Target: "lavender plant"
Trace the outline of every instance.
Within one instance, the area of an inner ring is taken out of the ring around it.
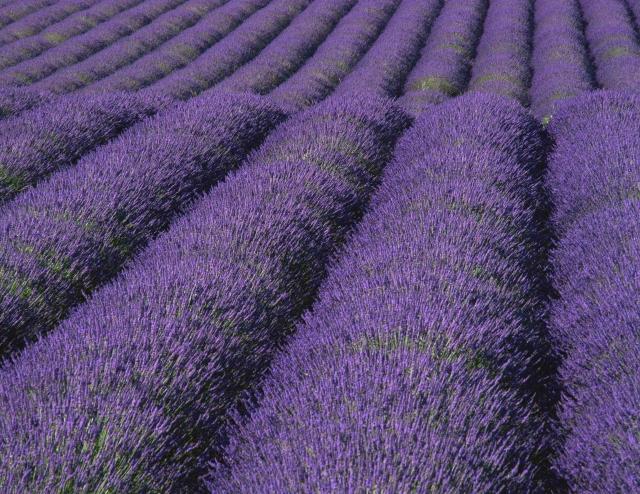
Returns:
[[[0,27],[3,27],[15,22],[37,10],[53,4],[58,0],[20,0],[22,1],[12,3],[1,8],[0,9]]]
[[[638,263],[640,256],[640,207],[638,191],[640,180],[640,100],[637,95],[599,91],[586,96],[575,98],[554,117],[549,128],[555,139],[555,149],[550,158],[547,184],[556,206],[551,220],[559,238],[552,257],[554,287],[558,294],[551,307],[550,329],[556,345],[565,357],[559,372],[565,391],[559,409],[561,446],[555,459],[555,467],[567,481],[570,492],[635,492],[640,486],[640,399],[638,355],[640,351],[640,340],[637,329],[640,324],[639,302],[640,282]]]
[[[487,8],[487,0],[452,0],[446,2],[439,16],[436,20],[418,61],[409,75],[404,87],[404,93],[400,101],[405,109],[415,115],[419,114],[426,105],[440,103],[463,92],[468,82],[471,64],[475,54],[475,50],[482,31],[482,24]]]
[[[389,156],[396,136],[407,126],[407,117],[387,101],[371,98],[326,103],[286,122],[243,167],[203,198],[192,211],[149,247],[126,273],[91,299],[56,331],[27,350],[0,374],[0,487],[9,494],[34,491],[196,492],[199,474],[219,448],[226,415],[241,393],[257,381],[281,340],[313,298],[327,262],[359,216]],[[38,423],[27,420],[38,409]]]
[[[44,103],[50,100],[51,96],[43,93],[26,88],[2,88],[0,91],[0,121],[5,118],[11,116],[16,115],[24,111]]]
[[[55,174],[50,180],[22,195],[4,209],[0,219],[0,354],[6,354],[50,329],[69,313],[71,308],[84,300],[97,287],[117,274],[126,262],[160,232],[199,195],[222,178],[282,119],[283,113],[259,99],[242,95],[224,96],[212,94],[164,111],[124,133],[117,139],[81,159],[76,166]]]

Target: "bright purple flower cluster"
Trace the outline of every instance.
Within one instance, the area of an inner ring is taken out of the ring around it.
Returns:
[[[554,117],[549,128],[555,139],[555,149],[550,158],[547,183],[555,205],[552,221],[558,236],[557,245],[552,257],[555,289],[559,295],[552,305],[550,328],[557,347],[565,355],[560,374],[565,393],[558,413],[564,443],[556,460],[556,467],[567,480],[570,492],[637,492],[640,487],[640,314],[640,158],[640,96],[602,91],[575,99]]]
[[[75,13],[87,9],[97,2],[97,0],[61,0],[47,8],[41,9],[34,13],[21,19],[0,30],[0,46],[23,38],[31,36]]]
[[[132,9],[122,12],[111,19],[86,33],[69,39],[53,48],[32,59],[26,60],[10,68],[0,71],[0,85],[15,85],[22,86],[31,84],[44,78],[62,68],[79,62],[121,38],[131,34],[162,14],[185,1],[183,0],[145,0],[143,3]]]
[[[56,174],[48,181],[21,196],[5,208],[0,218],[0,356],[52,327],[99,285],[113,277],[130,258],[152,238],[167,227],[173,218],[241,161],[283,117],[283,113],[255,96],[211,94],[167,110],[131,129],[107,145],[86,156],[74,167]]]
[[[339,95],[363,91],[389,97],[395,97],[399,95],[404,81],[419,56],[422,47],[433,23],[442,8],[443,0],[428,0],[419,2],[412,1],[402,2],[384,30],[371,48],[350,73],[345,78],[335,90],[333,94]]]
[[[231,433],[231,445],[223,462],[230,468],[215,469],[212,492],[249,493],[296,492],[400,492],[487,493],[533,492],[537,484],[538,454],[543,446],[542,417],[531,398],[544,342],[536,314],[542,305],[539,253],[543,249],[536,205],[545,143],[541,129],[517,103],[489,94],[464,96],[422,115],[402,139],[371,208],[321,288],[319,298],[266,380],[257,407],[249,405],[250,420]]]
[[[0,8],[0,27],[6,26],[40,9],[45,8],[53,4],[59,0],[22,0],[17,2],[15,1],[9,5]]]
[[[450,0],[445,2],[444,6],[432,29],[420,58],[410,74],[404,88],[404,95],[400,101],[407,110],[416,115],[420,113],[426,105],[439,103],[462,92],[468,83],[470,69],[478,42],[482,31],[482,23],[486,13],[488,0]]]
[[[16,115],[24,111],[44,103],[50,100],[52,96],[40,92],[31,90],[27,88],[2,88],[0,91],[0,120],[13,115]],[[0,171],[4,165],[0,164]]]
[[[340,82],[360,60],[383,30],[400,3],[400,0],[360,0],[356,5],[341,21],[327,39],[295,74],[271,93],[271,97],[282,106],[293,111],[300,110],[324,99]]]
[[[121,39],[86,59],[56,72],[32,86],[55,93],[68,92],[78,89],[111,74],[123,66],[127,66],[141,57],[200,21],[205,14],[224,4],[226,0],[189,0],[178,7],[163,14],[149,24],[140,28],[132,34]]]
[[[140,3],[145,0],[104,0],[89,9],[78,12],[61,22],[53,25],[34,36],[29,37],[0,48],[0,69],[4,69],[23,61],[34,57],[68,39],[90,30],[98,24],[106,21],[119,13]]]
[[[594,72],[588,53],[579,0],[536,0],[535,5],[535,28],[532,59],[533,74],[530,95],[532,111],[538,119],[547,122],[553,114],[558,104],[567,99],[595,88]]]
[[[524,105],[528,105],[528,91],[531,75],[530,67],[531,47],[533,28],[533,15],[532,0],[491,0],[488,10],[473,66],[472,74],[468,89],[470,91],[490,92],[514,98]]]
[[[640,86],[640,42],[634,27],[632,18],[625,0],[580,0],[587,24],[586,29],[586,37],[589,44],[590,51],[595,61],[597,80],[602,88],[615,90],[638,90]]]
[[[302,11],[310,4],[312,0],[270,0],[266,6],[250,17],[231,33],[185,66],[178,70],[169,69],[170,75],[150,86],[154,90],[158,90],[174,98],[185,99],[195,95],[209,88],[234,72],[240,67],[255,57]]]
[[[45,105],[40,105],[26,112],[0,122],[0,206],[21,192],[33,186],[52,173],[75,162],[88,152],[111,139],[130,126],[169,104],[165,98],[144,97],[123,93],[106,94],[80,98],[70,96],[57,98]],[[17,96],[24,87],[13,90]]]
[[[354,6],[356,0],[315,0],[301,13],[294,20],[279,36],[262,50],[256,58],[238,70],[232,75],[217,85],[217,89],[226,91],[243,92],[252,92],[262,94],[268,93],[297,71],[302,64],[311,56],[332,31],[341,18]]]
[[[391,152],[396,137],[408,124],[407,117],[387,100],[351,98],[343,102],[331,101],[296,116],[277,130],[247,164],[204,197],[190,213],[152,244],[124,276],[98,293],[50,336],[37,342],[2,372],[0,383],[0,489],[9,494],[27,492],[195,492],[197,477],[221,445],[221,430],[241,393],[253,385],[302,311],[308,307],[323,276],[325,265],[360,214]]]
[[[155,82],[176,70],[186,66],[204,52],[212,47],[254,14],[259,18],[265,14],[257,12],[268,4],[270,0],[230,0],[218,9],[210,13],[194,26],[185,30],[180,34],[129,65],[120,69],[110,76],[91,84],[88,89],[94,91],[127,90],[138,90]],[[235,43],[241,42],[236,36]],[[254,17],[251,22],[256,22]]]

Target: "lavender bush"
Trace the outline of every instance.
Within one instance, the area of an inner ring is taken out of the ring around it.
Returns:
[[[435,22],[419,60],[409,75],[404,87],[404,94],[400,101],[405,109],[415,115],[419,114],[426,105],[439,103],[462,92],[468,83],[469,73],[476,47],[482,31],[482,24],[487,8],[488,0],[451,0],[446,2],[439,16]]]
[[[395,97],[399,95],[404,81],[417,59],[433,22],[439,13],[443,4],[443,0],[428,0],[423,2],[402,2],[381,34],[366,54],[338,86],[333,93],[339,95],[363,91],[390,97]]]
[[[0,206],[52,173],[74,163],[89,151],[113,138],[123,130],[169,104],[164,98],[145,97],[117,93],[78,99],[74,97],[60,97],[49,103],[0,122]],[[14,94],[21,96],[23,102],[25,97],[16,90]]]
[[[223,177],[282,119],[282,112],[254,97],[241,96],[221,96],[213,94],[165,111],[122,134],[118,139],[86,156],[74,167],[59,173],[40,186],[24,194],[7,207],[0,216],[0,329],[0,354],[9,352],[51,328],[98,286],[113,277],[136,252],[161,231],[200,194]]]
[[[110,20],[82,35],[71,38],[31,60],[27,60],[7,69],[0,71],[0,84],[24,86],[38,81],[64,67],[77,63],[109,45],[119,39],[132,33],[143,26],[153,21],[157,17],[181,3],[185,0],[147,0],[133,9],[122,12]]]
[[[533,71],[530,95],[532,111],[540,121],[548,122],[559,104],[565,100],[595,88],[594,71],[589,58],[584,32],[584,25],[578,0],[537,0],[535,4],[535,29],[533,45],[532,64]]]
[[[124,275],[99,293],[50,336],[28,349],[0,375],[0,474],[0,486],[7,494],[39,491],[196,492],[198,475],[221,444],[220,430],[238,396],[258,378],[284,335],[310,302],[323,274],[326,262],[360,214],[398,135],[407,123],[406,117],[386,100],[370,99],[326,103],[292,119],[273,134],[248,163],[205,197],[165,235],[156,240]],[[39,422],[24,426],[37,408]]]
[[[231,0],[214,12],[210,13],[194,26],[185,30],[179,35],[133,63],[120,69],[110,76],[95,82],[87,88],[92,91],[129,90],[138,90],[155,82],[176,70],[186,66],[203,53],[212,47],[255,13],[259,19],[264,15],[258,11],[268,4],[270,0]],[[252,16],[251,23],[256,22]]]
[[[399,0],[362,0],[346,15],[327,39],[293,76],[274,90],[270,95],[279,104],[293,111],[297,111],[320,101],[328,95],[350,71],[380,34],[399,4]]]
[[[3,6],[0,10],[0,27],[3,27],[15,22],[24,17],[39,9],[45,8],[50,5],[54,4],[58,0],[22,0],[13,2],[9,5]]]
[[[77,13],[69,17],[62,22],[53,25],[45,29],[38,34],[15,42],[8,46],[0,47],[0,70],[17,64],[25,60],[32,58],[70,38],[86,32],[121,12],[135,6],[145,0],[103,0],[91,8]]]
[[[32,86],[55,93],[68,92],[78,89],[111,74],[121,67],[128,65],[142,56],[183,32],[187,28],[197,23],[206,14],[213,9],[216,14],[216,8],[224,4],[226,0],[188,0],[176,8],[165,13],[146,26],[140,28],[132,34],[121,39],[86,59],[56,72],[50,76],[40,81]]]
[[[24,111],[47,102],[51,99],[51,95],[31,90],[27,88],[2,88],[0,91],[0,121],[7,117],[18,114]]]
[[[575,99],[553,118],[550,129],[556,141],[554,152],[550,159],[547,183],[557,207],[552,218],[558,237],[557,246],[553,254],[554,285],[559,297],[553,302],[550,326],[555,342],[564,355],[560,375],[565,391],[559,413],[563,443],[555,460],[556,469],[566,478],[570,492],[635,492],[640,486],[640,439],[638,426],[640,417],[639,364],[640,340],[636,329],[640,323],[638,308],[640,243],[640,206],[638,192],[640,177],[640,99],[637,95],[596,92],[591,95]]]
[[[258,407],[249,405],[251,420],[232,435],[224,468],[216,468],[211,492],[401,492],[492,493],[533,492],[538,484],[539,455],[544,445],[542,414],[533,398],[540,381],[538,354],[545,345],[535,313],[542,304],[540,270],[533,268],[542,246],[536,211],[528,198],[537,187],[545,144],[541,130],[519,106],[489,94],[462,98],[423,115],[401,141],[372,208],[330,272],[312,312],[308,313],[285,353],[276,362],[264,385]],[[451,146],[459,138],[464,144]]]
[[[524,105],[528,105],[528,91],[531,73],[530,69],[531,45],[533,22],[533,0],[494,0],[490,2],[473,66],[471,78],[468,89],[470,91],[490,92],[514,98]]]

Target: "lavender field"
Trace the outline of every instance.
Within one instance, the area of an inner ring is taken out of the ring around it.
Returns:
[[[640,0],[0,0],[0,494],[328,493],[383,494],[640,493]]]

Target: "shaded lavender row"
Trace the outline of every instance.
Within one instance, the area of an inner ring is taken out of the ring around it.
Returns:
[[[477,44],[482,31],[482,22],[486,14],[488,0],[451,0],[446,2],[439,16],[436,20],[420,58],[408,77],[404,87],[404,94],[400,100],[403,107],[415,115],[419,114],[426,105],[439,103],[462,92],[468,83],[469,73]]]
[[[326,97],[354,67],[381,33],[399,4],[401,0],[360,0],[352,10],[344,17],[324,43],[318,49],[314,55],[290,78],[270,93],[270,97],[279,104],[293,111],[297,111],[314,104]]]
[[[147,0],[134,8],[120,13],[108,21],[81,35],[73,37],[32,59],[24,61],[12,67],[0,71],[0,84],[23,86],[38,81],[64,67],[77,63],[125,36],[129,35],[152,21],[163,13],[183,3],[186,0]]]
[[[636,31],[640,30],[640,2],[637,0],[627,0],[627,4],[633,15],[635,21],[635,25]]]
[[[595,63],[597,80],[600,86],[606,89],[621,90],[640,90],[640,45],[637,34],[634,29],[632,20],[624,0],[580,0],[586,22],[586,37]]]
[[[581,11],[578,0],[536,0],[535,5],[535,27],[532,60],[533,74],[530,95],[532,113],[540,120],[547,123],[559,104],[565,100],[595,88],[593,68],[589,59]]]
[[[565,390],[559,413],[563,445],[555,462],[557,469],[566,478],[570,492],[638,492],[640,485],[640,335],[640,198],[638,191],[640,177],[640,99],[637,95],[599,92],[573,100],[554,117],[549,128],[556,141],[556,147],[550,159],[547,183],[556,207],[552,220],[558,234],[557,246],[552,256],[554,286],[559,296],[552,304],[550,327],[557,346],[565,357],[559,373]]]
[[[350,72],[334,91],[336,95],[365,91],[383,96],[394,97],[398,96],[408,74],[418,58],[422,47],[433,23],[443,4],[443,0],[428,0],[419,2],[409,1],[403,1],[380,36],[354,69]]]
[[[153,237],[168,226],[173,217],[185,209],[191,201],[223,177],[282,119],[282,113],[254,98],[238,96],[220,97],[215,94],[165,111],[135,127],[107,145],[86,156],[74,167],[56,174],[49,181],[21,196],[4,210],[0,218],[0,329],[0,355],[12,351],[26,340],[39,336],[64,318],[72,307],[81,302],[98,286],[113,277],[131,257]]]
[[[357,0],[315,0],[300,14],[293,21],[279,36],[262,50],[257,57],[216,86],[219,90],[242,92],[254,92],[260,94],[268,93],[294,73],[315,51],[318,47],[332,31],[338,22],[355,4]]]
[[[386,492],[501,493],[534,492],[538,477],[536,458],[543,448],[541,417],[531,400],[541,336],[534,314],[542,304],[536,252],[542,250],[535,197],[544,149],[542,130],[516,103],[491,95],[465,96],[423,114],[400,143],[370,210],[327,277],[312,312],[308,313],[285,353],[275,361],[257,405],[249,405],[250,420],[232,433],[224,468],[214,470],[212,492],[249,493],[294,492]]]
[[[513,98],[528,107],[528,92],[531,76],[530,62],[533,27],[533,0],[492,0],[489,6],[472,71],[468,91],[491,92]]]
[[[50,100],[51,96],[26,88],[0,88],[0,120],[10,116],[18,114],[33,107],[45,103]],[[2,170],[2,165],[0,165],[0,170]]]
[[[119,13],[140,3],[145,0],[104,0],[89,9],[76,13],[63,21],[44,30],[37,35],[22,39],[11,44],[0,48],[0,69],[4,69],[23,61],[32,58],[72,37],[83,33],[108,20]]]
[[[251,60],[283,30],[289,25],[294,18],[310,4],[312,0],[270,0],[265,7],[247,19],[236,29],[183,68],[172,72],[166,77],[149,86],[154,91],[158,91],[175,98],[184,99],[194,96],[214,85],[234,72],[243,65]]]
[[[270,0],[231,0],[214,12],[210,13],[194,26],[185,30],[174,38],[138,60],[127,66],[120,69],[110,76],[91,84],[87,89],[91,91],[133,90],[140,89],[166,76],[172,72],[187,65],[212,46],[234,30],[248,18],[267,5]]]
[[[34,35],[55,23],[79,11],[83,11],[94,5],[99,0],[60,0],[51,6],[40,10],[0,30],[0,46],[20,39]]]
[[[25,190],[35,185],[50,174],[74,163],[82,156],[96,147],[108,141],[125,129],[168,104],[164,99],[144,97],[118,93],[80,98],[74,97],[63,97],[55,99],[48,104],[39,106],[27,112],[0,122],[0,206]]]
[[[207,13],[220,7],[227,0],[188,0],[178,7],[163,14],[149,24],[136,31],[132,34],[121,39],[79,63],[67,67],[38,82],[33,86],[55,93],[69,92],[88,85],[113,73],[118,69],[128,65],[159,46],[182,33],[188,28],[199,22]]]
[[[40,9],[45,8],[57,2],[59,0],[23,0],[19,1],[15,1],[10,5],[0,8],[0,28],[8,25]]]
[[[328,260],[360,214],[390,152],[396,136],[408,124],[405,116],[384,100],[350,100],[313,109],[281,127],[246,165],[201,200],[190,213],[150,246],[124,275],[101,291],[50,336],[30,347],[0,375],[0,442],[0,485],[6,493],[71,491],[80,492],[199,492],[197,476],[220,447],[220,430],[239,395],[255,383],[291,326],[312,300]]]

